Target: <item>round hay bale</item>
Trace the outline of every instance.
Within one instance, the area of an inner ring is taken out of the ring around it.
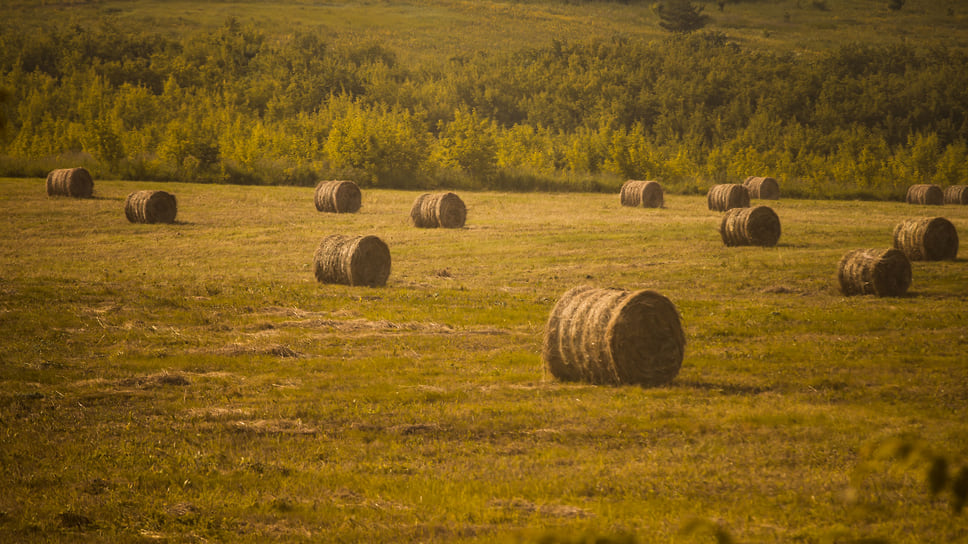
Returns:
[[[362,198],[360,189],[354,182],[342,180],[332,180],[330,181],[322,181],[317,184],[314,197],[316,209],[321,212],[338,213],[355,213],[360,209]]]
[[[621,204],[624,206],[654,208],[660,208],[664,205],[663,190],[660,184],[657,181],[629,180],[622,185],[620,196]]]
[[[776,179],[771,177],[762,177],[750,176],[744,181],[743,185],[748,189],[751,198],[762,199],[779,199],[780,193],[779,185]]]
[[[944,191],[944,204],[968,205],[968,185],[955,185],[947,187]]]
[[[83,167],[78,168],[58,169],[49,172],[46,179],[46,190],[48,196],[66,196],[78,198],[90,198],[93,193],[93,179],[90,173]]]
[[[872,294],[879,296],[901,296],[906,292],[912,281],[912,275],[910,261],[901,250],[892,249],[859,249],[848,252],[840,261],[838,269],[838,278],[842,293],[849,296],[854,295]]]
[[[415,201],[410,212],[410,217],[414,226],[421,228],[459,228],[464,226],[466,219],[466,206],[459,196],[450,192],[432,194],[428,193],[420,195]]]
[[[780,221],[776,213],[766,205],[747,208],[734,208],[726,211],[720,225],[720,233],[725,246],[744,246],[751,245],[769,247],[775,246],[781,236],[781,228]]]
[[[125,214],[128,220],[133,223],[173,223],[177,213],[177,204],[175,196],[164,191],[140,190],[129,194],[125,202]]]
[[[720,184],[712,186],[707,194],[707,204],[709,209],[713,211],[726,211],[727,209],[749,207],[750,203],[750,197],[748,189],[744,186],[739,184]]]
[[[680,369],[684,354],[685,338],[677,309],[669,299],[651,290],[632,292],[615,289],[603,289],[580,285],[566,292],[552,310],[546,328],[542,353],[542,357],[552,375],[563,381],[583,381],[596,384],[636,384],[646,386],[657,386],[671,382]]]
[[[926,261],[955,260],[957,256],[959,243],[957,231],[953,224],[943,217],[907,219],[896,225],[893,234],[893,246],[904,253],[907,258],[912,261]]]
[[[390,273],[391,259],[388,247],[382,240],[375,236],[350,236],[334,234],[323,239],[314,253],[314,273],[317,280],[322,283],[331,283],[348,285],[381,286],[385,285]]]
[[[916,184],[909,187],[906,196],[906,201],[908,204],[941,205],[944,201],[944,193],[940,186],[931,184]]]

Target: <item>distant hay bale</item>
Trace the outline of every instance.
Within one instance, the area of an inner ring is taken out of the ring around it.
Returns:
[[[466,206],[459,196],[450,192],[432,194],[428,193],[420,195],[415,201],[411,209],[410,215],[413,225],[420,228],[459,228],[464,226],[466,219]]]
[[[633,207],[660,208],[664,205],[663,190],[657,181],[629,180],[622,185],[620,196],[621,205]]]
[[[348,285],[381,286],[385,285],[390,273],[391,263],[390,253],[387,245],[376,236],[350,236],[334,234],[323,239],[314,253],[314,273],[317,280],[322,283],[331,283]]]
[[[781,228],[780,221],[776,213],[770,208],[766,206],[758,206],[749,208],[734,208],[726,211],[720,225],[720,233],[725,246],[744,246],[749,245],[769,247],[775,246],[781,236]]]
[[[48,196],[66,196],[78,198],[90,198],[93,193],[93,179],[90,173],[83,167],[78,168],[58,169],[49,172],[46,179],[46,190]]]
[[[355,213],[360,209],[362,198],[360,189],[354,182],[342,180],[332,180],[330,181],[322,181],[317,184],[314,197],[316,209],[321,212],[338,213]]]
[[[779,198],[780,194],[779,184],[775,178],[769,177],[761,177],[751,176],[745,179],[743,184],[748,190],[750,194],[750,198],[761,199],[770,199],[774,200]]]
[[[893,234],[893,246],[904,253],[907,258],[912,261],[926,261],[955,260],[957,256],[959,245],[957,230],[951,222],[942,217],[930,218],[907,219],[896,225]]]
[[[838,278],[842,292],[845,296],[871,294],[879,296],[901,296],[906,292],[912,281],[912,275],[910,261],[901,250],[892,249],[859,249],[848,252],[840,261],[838,269]]]
[[[177,204],[175,196],[164,191],[140,190],[129,194],[125,202],[125,214],[128,220],[133,223],[173,223],[177,213]]]
[[[668,383],[678,374],[684,356],[685,338],[677,309],[669,299],[653,291],[645,290],[635,292],[580,286],[567,291],[553,308],[546,326],[542,357],[552,375],[563,381],[583,381],[596,384],[636,384],[646,386],[656,386]]]
[[[749,207],[750,203],[750,195],[748,190],[745,186],[738,184],[720,184],[712,186],[707,194],[707,204],[709,209],[715,211],[726,211],[727,209]]]
[[[968,185],[955,185],[947,187],[944,191],[944,204],[968,205]]]
[[[906,196],[906,201],[908,204],[941,205],[944,201],[944,193],[940,186],[931,184],[916,184],[909,187]]]

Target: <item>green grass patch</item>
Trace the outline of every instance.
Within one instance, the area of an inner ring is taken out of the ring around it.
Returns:
[[[178,199],[178,220],[172,225],[130,225],[123,215],[123,197],[152,183],[97,181],[94,199],[47,198],[40,179],[0,180],[0,454],[0,535],[11,541],[224,541],[535,542],[588,536],[635,542],[703,542],[719,530],[739,542],[818,542],[870,538],[894,542],[954,542],[968,537],[962,516],[953,515],[948,493],[930,494],[923,465],[892,463],[873,455],[881,441],[913,436],[920,450],[947,458],[954,471],[968,460],[966,261],[915,264],[911,293],[901,298],[843,297],[836,286],[836,263],[850,248],[890,246],[893,226],[906,217],[942,215],[968,233],[968,208],[914,206],[896,202],[772,200],[784,231],[775,248],[725,248],[717,231],[720,214],[708,211],[702,196],[667,195],[665,209],[622,208],[617,194],[460,193],[469,210],[465,229],[413,229],[406,220],[416,192],[366,189],[358,214],[316,213],[311,188],[164,184]],[[557,383],[539,359],[544,323],[563,291],[582,284],[657,290],[676,303],[688,337],[683,368],[672,385],[652,389]],[[318,285],[312,275],[312,253],[324,235],[376,234],[388,243],[394,263],[386,288]]]

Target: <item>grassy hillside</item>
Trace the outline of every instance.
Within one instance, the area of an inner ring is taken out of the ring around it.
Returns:
[[[850,248],[890,246],[892,229],[903,217],[943,216],[968,233],[968,206],[926,207],[890,202],[770,201],[784,228],[777,248],[724,248],[717,231],[721,214],[708,211],[703,197],[667,195],[665,209],[622,208],[617,194],[538,194],[462,192],[469,216],[465,229],[414,229],[406,221],[417,192],[368,189],[358,214],[338,215],[316,213],[310,188],[96,181],[94,199],[47,198],[40,179],[0,180],[0,434],[0,541],[171,541],[573,542],[580,533],[630,542],[709,542],[716,530],[740,542],[956,542],[968,537],[963,515],[953,515],[951,480],[968,463],[968,370],[965,366],[968,283],[964,260],[913,264],[914,280],[907,297],[843,297],[836,287],[837,262]],[[686,333],[686,358],[673,384],[657,388],[592,386],[557,382],[544,370],[539,354],[548,313],[564,291],[579,284],[660,291],[677,305]],[[312,276],[312,253],[322,237],[332,232],[379,235],[390,246],[393,263],[387,287],[369,288],[317,284]],[[171,191],[178,199],[178,221],[171,225],[128,224],[122,206],[128,192],[147,187]],[[928,476],[939,458],[948,462],[938,495],[929,492]]]
[[[449,0],[378,1],[358,2],[342,1],[322,2],[293,0],[277,2],[207,0],[195,2],[177,0],[162,2],[122,0],[47,2],[11,0],[6,3],[9,24],[45,27],[53,20],[67,20],[84,25],[105,18],[115,18],[126,28],[139,31],[163,28],[167,33],[188,33],[218,28],[228,17],[255,24],[280,37],[298,30],[317,31],[333,41],[380,42],[413,61],[438,61],[450,55],[467,55],[483,51],[492,53],[542,45],[554,39],[565,40],[608,39],[616,36],[661,39],[668,34],[659,27],[652,1],[529,1],[485,2]],[[968,46],[968,8],[956,0],[908,0],[900,11],[891,11],[886,0],[753,0],[726,3],[721,11],[715,2],[697,2],[711,18],[708,29],[718,30],[760,49],[812,53],[851,41],[873,44],[889,44],[905,41],[962,49]]]

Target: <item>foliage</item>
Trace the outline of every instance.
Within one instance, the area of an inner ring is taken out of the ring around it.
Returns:
[[[699,30],[705,26],[709,17],[702,13],[704,6],[696,6],[689,0],[667,0],[658,4],[657,9],[660,21],[659,26],[668,31],[684,33]],[[724,9],[721,4],[720,9]]]
[[[81,160],[99,177],[312,185],[314,178],[350,176],[365,184],[399,187],[441,183],[467,187],[502,187],[518,178],[527,187],[572,188],[579,177],[604,188],[623,178],[656,178],[673,191],[699,192],[709,185],[765,173],[779,179],[791,196],[901,198],[912,180],[948,184],[964,181],[968,123],[968,59],[962,51],[897,42],[884,45],[846,43],[810,56],[755,49],[720,31],[676,33],[652,41],[629,36],[593,40],[556,40],[533,46],[416,62],[381,43],[327,40],[322,33],[298,29],[282,36],[254,23],[229,18],[213,30],[170,35],[150,30],[130,30],[109,17],[87,26],[53,20],[40,32],[8,26],[0,28],[0,121],[0,173],[34,175]]]

